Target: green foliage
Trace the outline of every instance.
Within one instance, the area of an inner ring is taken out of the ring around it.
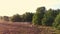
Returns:
[[[49,9],[51,10],[46,11],[44,15],[44,18],[42,20],[42,24],[44,25],[48,25],[48,26],[52,25],[53,19],[54,19],[53,14],[53,10]]]
[[[55,18],[57,15],[58,13],[59,15],[59,11],[58,10],[54,10],[50,9],[49,10],[45,12],[44,17],[42,20],[42,25],[52,26],[53,22],[54,22]]]
[[[40,7],[38,8],[37,8],[36,12],[33,17],[32,23],[35,25],[42,25],[41,21],[43,17],[45,11],[45,7]]]
[[[14,15],[11,19],[11,21],[16,22],[21,22],[22,19],[20,15],[18,14]]]
[[[32,18],[34,14],[35,13],[26,12],[26,13],[22,15],[22,19],[23,17],[22,21],[27,22],[32,22]]]
[[[60,14],[58,14],[53,24],[54,27],[60,30]]]

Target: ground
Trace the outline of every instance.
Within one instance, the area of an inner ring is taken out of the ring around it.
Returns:
[[[33,25],[28,22],[4,22],[0,23],[0,34],[55,34],[58,33],[54,31],[56,31],[54,28],[46,26],[39,26]]]

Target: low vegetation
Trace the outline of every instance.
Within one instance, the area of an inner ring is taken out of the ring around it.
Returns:
[[[45,26],[38,26],[38,27],[35,25],[33,25],[27,22],[23,23],[24,22],[16,22],[12,23],[6,22],[7,23],[3,22],[5,23],[0,23],[0,34],[57,34],[59,32],[57,30],[51,27]]]

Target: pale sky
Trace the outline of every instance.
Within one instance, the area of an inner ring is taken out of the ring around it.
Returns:
[[[55,9],[59,9],[60,7],[60,0],[0,0],[0,16],[11,16],[18,13],[18,14],[22,14],[26,12],[35,12],[36,8],[38,7],[45,6],[48,10],[50,8]]]

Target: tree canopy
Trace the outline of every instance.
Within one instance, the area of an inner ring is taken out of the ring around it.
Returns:
[[[22,19],[20,15],[19,14],[15,14],[17,15],[13,15],[11,18],[11,21],[16,22],[21,22]]]
[[[32,23],[35,25],[42,25],[41,21],[44,15],[45,9],[45,7],[40,7],[38,8],[37,8],[36,12],[33,17]]]
[[[54,21],[53,26],[56,28],[60,30],[60,13],[59,13]]]
[[[32,18],[34,14],[35,13],[26,12],[26,13],[22,15],[23,20],[22,18],[22,20],[25,22],[32,22]]]

